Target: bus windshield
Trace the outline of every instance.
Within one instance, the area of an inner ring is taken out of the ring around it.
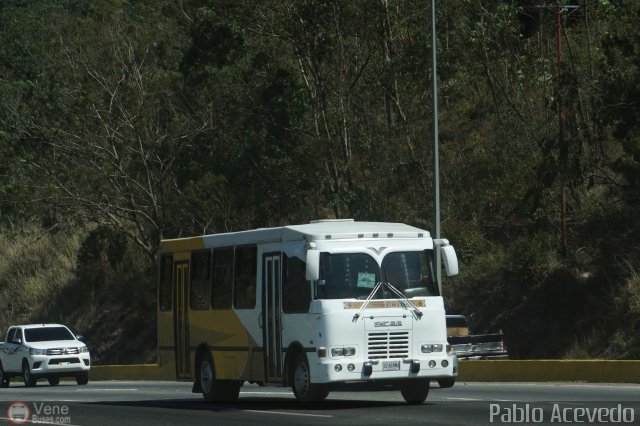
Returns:
[[[320,260],[320,277],[317,283],[316,292],[316,299],[342,299],[347,298],[366,299],[377,283],[384,280],[398,289],[408,298],[419,296],[439,296],[433,266],[433,250],[418,251],[392,252],[384,256],[381,269],[370,255],[363,253],[321,253]],[[379,299],[384,298],[397,298],[385,288],[381,288],[373,298]]]

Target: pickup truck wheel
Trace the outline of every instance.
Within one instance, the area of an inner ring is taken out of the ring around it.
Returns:
[[[48,380],[49,385],[54,386],[58,385],[60,381],[59,377],[49,377]]]
[[[403,397],[408,404],[419,404],[423,403],[426,399],[429,393],[430,381],[427,379],[418,379],[406,382],[401,388],[401,393]]]
[[[6,375],[4,371],[1,362],[0,364],[0,388],[5,388],[9,387],[10,383],[10,377],[7,375]]]
[[[440,388],[449,388],[454,386],[455,382],[455,377],[450,377],[452,378],[442,378],[438,379],[438,383]]]
[[[23,360],[22,369],[22,375],[24,383],[26,387],[32,387],[36,386],[37,381],[33,374],[31,372],[27,360]]]
[[[89,374],[85,372],[86,373],[81,373],[80,375],[76,376],[76,383],[79,385],[84,385],[88,384],[89,378]]]

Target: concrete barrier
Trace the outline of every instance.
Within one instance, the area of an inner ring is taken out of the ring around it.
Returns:
[[[92,366],[90,373],[90,381],[113,380],[175,380],[176,377],[175,368],[166,367],[162,367],[157,364],[140,364],[136,365],[100,365]]]
[[[640,361],[594,360],[460,360],[459,365],[459,374],[457,381],[504,382],[572,382],[627,383],[640,383]],[[156,364],[142,364],[138,365],[103,365],[93,366],[90,373],[90,380],[175,380],[175,368],[171,366],[160,366]]]
[[[459,365],[459,374],[458,381],[524,382],[551,382],[555,381],[566,382],[633,383],[640,383],[640,361],[631,360],[627,361],[611,360],[460,360]]]

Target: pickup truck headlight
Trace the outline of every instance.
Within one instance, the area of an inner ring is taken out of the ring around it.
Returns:
[[[32,355],[46,355],[46,350],[44,349],[29,348],[29,354]]]
[[[89,351],[87,347],[85,346],[81,347],[78,348],[78,349],[80,353],[88,353]]]

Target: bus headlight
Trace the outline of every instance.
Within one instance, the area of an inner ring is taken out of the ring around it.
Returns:
[[[336,348],[332,348],[331,351],[331,356],[334,357],[350,357],[355,355],[356,351],[355,347],[338,347]]]
[[[421,348],[422,353],[426,353],[441,352],[443,351],[443,344],[423,344],[422,343]]]

